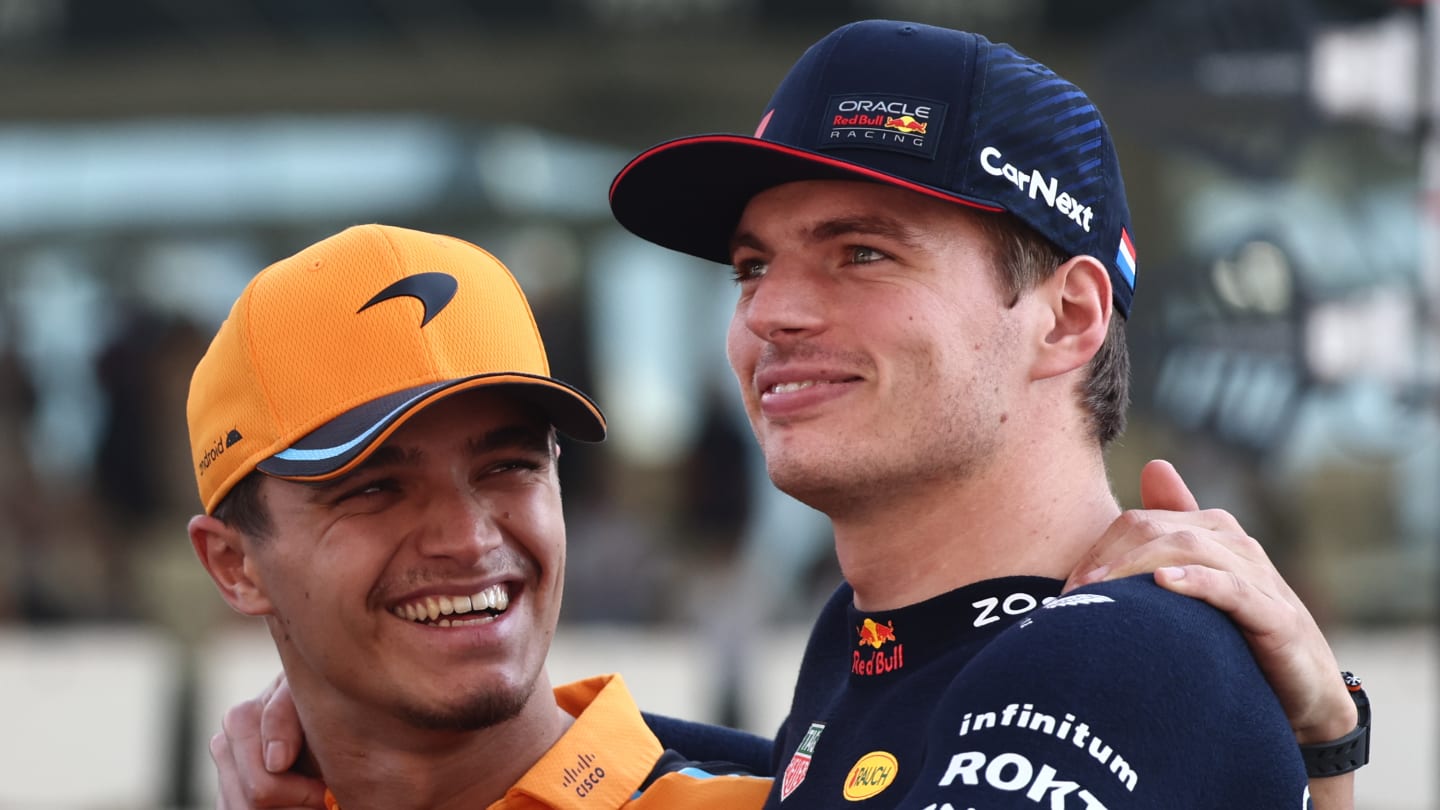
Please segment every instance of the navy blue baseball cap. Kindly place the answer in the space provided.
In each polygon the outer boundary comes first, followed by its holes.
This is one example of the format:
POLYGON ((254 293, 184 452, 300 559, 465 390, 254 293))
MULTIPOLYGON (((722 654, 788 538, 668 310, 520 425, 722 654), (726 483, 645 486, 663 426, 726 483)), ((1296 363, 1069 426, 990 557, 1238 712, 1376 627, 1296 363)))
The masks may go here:
POLYGON ((612 213, 624 227, 653 243, 708 260, 729 264, 729 242, 750 198, 765 190, 792 181, 827 179, 876 181, 981 210, 1014 214, 1069 255, 1092 255, 1109 268, 1117 311, 1129 317, 1137 269, 1126 196, 1114 144, 1097 108, 1079 88, 1010 47, 973 33, 899 21, 871 20, 844 25, 810 47, 790 70, 774 94, 754 135, 706 134, 666 141, 639 154, 620 171, 609 190, 612 213))

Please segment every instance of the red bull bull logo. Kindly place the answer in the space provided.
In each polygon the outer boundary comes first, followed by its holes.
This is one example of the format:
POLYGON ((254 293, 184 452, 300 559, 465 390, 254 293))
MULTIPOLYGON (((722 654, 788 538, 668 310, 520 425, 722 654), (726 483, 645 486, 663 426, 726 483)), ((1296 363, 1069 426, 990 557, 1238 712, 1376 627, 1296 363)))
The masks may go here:
POLYGON ((908 115, 897 117, 891 117, 887 116, 883 126, 891 129, 910 134, 925 135, 928 123, 918 121, 913 117, 908 115))
POLYGON ((874 675, 887 673, 903 668, 903 644, 898 643, 892 621, 882 625, 867 617, 857 629, 859 640, 857 646, 861 648, 869 647, 872 651, 868 657, 863 657, 860 649, 852 653, 852 673, 859 675, 874 675), (893 643, 894 647, 888 651, 882 648, 893 643))
POLYGON ((896 638, 892 621, 884 625, 877 624, 873 619, 867 618, 857 630, 860 639, 859 646, 869 646, 876 649, 881 648, 885 643, 895 641, 896 638))

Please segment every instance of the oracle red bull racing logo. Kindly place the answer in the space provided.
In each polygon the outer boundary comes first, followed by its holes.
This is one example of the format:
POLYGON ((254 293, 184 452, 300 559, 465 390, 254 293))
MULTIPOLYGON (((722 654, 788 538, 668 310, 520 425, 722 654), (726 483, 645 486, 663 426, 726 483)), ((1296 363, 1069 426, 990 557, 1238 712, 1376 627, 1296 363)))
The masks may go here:
POLYGON ((885 94, 842 94, 830 97, 817 146, 821 148, 877 148, 934 158, 937 141, 947 105, 935 100, 885 94))
POLYGON ((852 672, 857 675, 876 675, 895 671, 903 667, 903 645, 898 642, 892 620, 882 625, 870 618, 866 618, 857 629, 859 648, 871 648, 868 657, 864 656, 861 649, 854 650, 852 660, 852 672), (894 646, 886 649, 888 644, 894 646))

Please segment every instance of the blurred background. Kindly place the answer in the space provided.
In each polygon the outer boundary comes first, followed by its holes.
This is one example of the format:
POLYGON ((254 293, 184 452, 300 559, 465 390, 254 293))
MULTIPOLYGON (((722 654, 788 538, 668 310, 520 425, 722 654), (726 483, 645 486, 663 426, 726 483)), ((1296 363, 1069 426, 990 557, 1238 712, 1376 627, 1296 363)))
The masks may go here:
POLYGON ((622 670, 645 708, 772 732, 784 712, 808 619, 839 579, 823 519, 768 488, 720 348, 734 293, 723 270, 651 247, 613 225, 605 199, 610 178, 635 151, 670 137, 707 131, 752 131, 774 86, 803 48, 838 24, 865 17, 895 17, 975 30, 1012 43, 1087 89, 1108 117, 1124 162, 1142 274, 1130 339, 1136 367, 1131 426, 1110 457, 1114 486, 1127 506, 1138 505, 1138 469, 1153 456, 1173 459, 1204 505, 1228 508, 1258 538, 1328 632, 1342 664, 1365 677, 1376 711, 1373 763, 1357 775, 1360 810, 1437 809, 1437 593, 1440 587, 1440 149, 1433 138, 1440 101, 1440 25, 1433 4, 1395 0, 544 0, 508 3, 479 0, 0 0, 0 808, 192 808, 213 802, 206 742, 225 706, 260 689, 279 668, 262 625, 229 613, 191 553, 184 522, 197 509, 183 410, 189 373, 236 294, 258 269, 352 223, 377 221, 450 233, 485 245, 516 271, 536 310, 556 374, 593 393, 611 418, 612 438, 601 446, 567 445, 562 467, 571 535, 566 607, 551 666, 557 679, 622 670))

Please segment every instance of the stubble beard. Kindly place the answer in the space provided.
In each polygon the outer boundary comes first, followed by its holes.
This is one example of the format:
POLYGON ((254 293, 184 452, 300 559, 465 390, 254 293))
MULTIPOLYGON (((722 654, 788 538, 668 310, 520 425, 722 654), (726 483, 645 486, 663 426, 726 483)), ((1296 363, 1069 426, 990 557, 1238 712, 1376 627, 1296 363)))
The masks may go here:
POLYGON ((934 420, 913 419, 908 425, 891 425, 885 430, 833 432, 817 446, 793 448, 783 451, 766 449, 767 469, 773 484, 783 492, 838 521, 870 511, 888 509, 933 487, 961 482, 980 475, 998 450, 997 415, 988 397, 968 397, 953 392, 933 407, 934 420))
MULTIPOLYGON (((868 423, 834 426, 821 424, 795 426, 788 442, 796 446, 781 448, 787 442, 776 435, 766 438, 756 429, 772 483, 781 491, 837 521, 891 508, 918 495, 945 485, 961 483, 983 474, 1003 445, 1000 427, 1004 419, 1004 400, 996 385, 1018 343, 1013 323, 1007 320, 984 353, 973 357, 968 372, 962 377, 946 364, 947 348, 924 340, 905 346, 897 356, 908 358, 907 368, 897 370, 890 378, 908 380, 913 389, 891 398, 894 412, 875 413, 868 423)), ((863 354, 848 358, 848 367, 873 368, 873 363, 863 354)), ((806 351, 791 351, 795 356, 808 357, 806 351)))
POLYGON ((487 729, 513 719, 519 715, 534 694, 536 685, 533 679, 526 685, 510 688, 488 689, 478 694, 466 696, 462 702, 444 707, 429 707, 413 705, 402 705, 398 711, 402 718, 413 727, 428 731, 469 732, 487 729))

